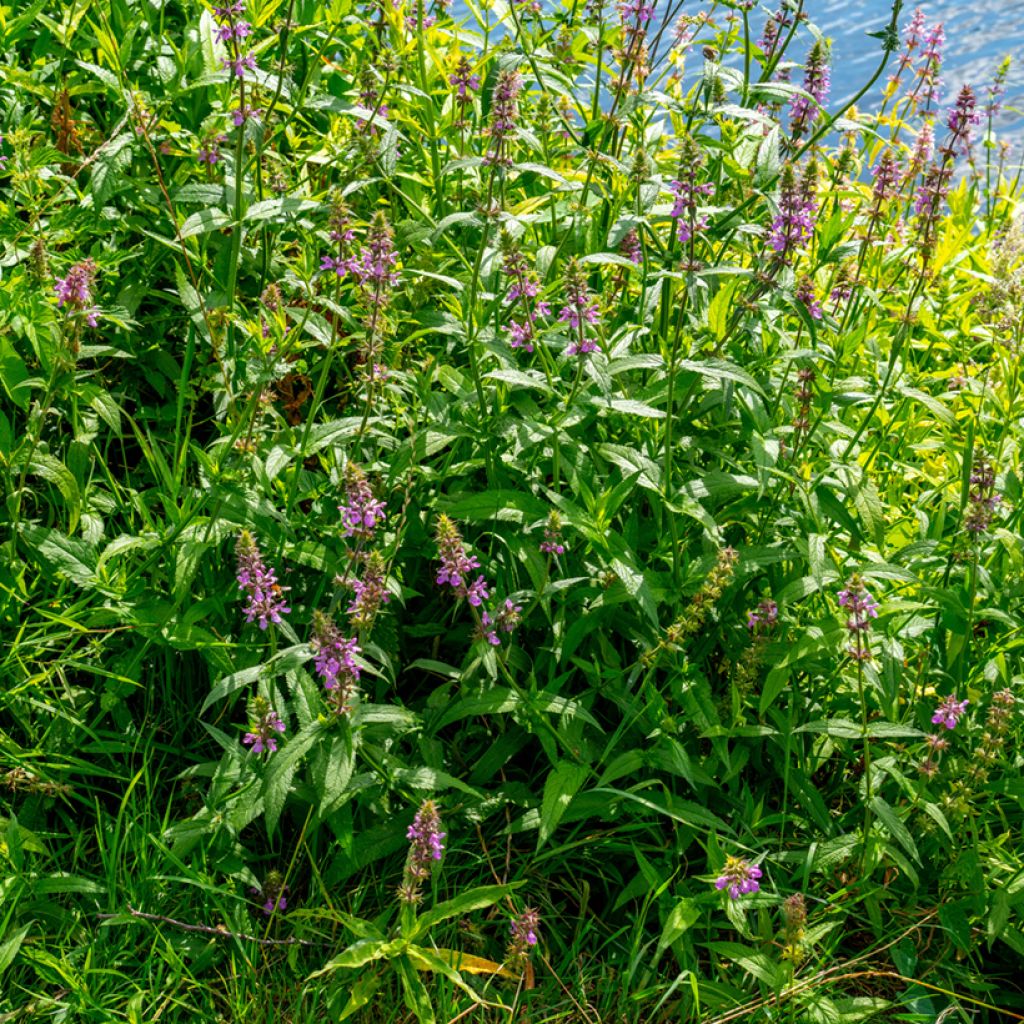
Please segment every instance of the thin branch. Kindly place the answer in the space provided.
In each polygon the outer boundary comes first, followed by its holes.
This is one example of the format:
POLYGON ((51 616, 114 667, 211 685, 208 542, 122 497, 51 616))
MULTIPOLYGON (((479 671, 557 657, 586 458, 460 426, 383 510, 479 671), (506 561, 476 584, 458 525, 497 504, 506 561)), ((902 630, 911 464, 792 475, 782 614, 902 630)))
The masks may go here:
MULTIPOLYGON (((307 947, 316 947, 330 944, 326 942, 317 942, 298 938, 293 936, 285 939, 264 938, 241 932, 233 932, 222 926, 212 926, 186 923, 166 916, 151 914, 137 910, 128 903, 127 912, 131 917, 142 920, 166 924, 184 931, 204 934, 220 938, 228 938, 253 942, 263 946, 286 946, 297 945, 307 947)), ((123 914, 98 914, 98 918, 106 920, 120 918, 123 914)))

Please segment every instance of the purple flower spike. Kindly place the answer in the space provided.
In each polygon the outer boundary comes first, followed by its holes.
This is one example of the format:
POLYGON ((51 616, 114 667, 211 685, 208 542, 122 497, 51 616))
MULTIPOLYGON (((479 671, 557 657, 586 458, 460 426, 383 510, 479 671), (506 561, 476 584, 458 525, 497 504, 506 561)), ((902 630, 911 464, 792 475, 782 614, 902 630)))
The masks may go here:
POLYGON ((737 900, 743 895, 755 893, 760 889, 759 879, 763 876, 760 868, 743 858, 731 856, 726 859, 722 874, 715 880, 715 887, 719 890, 727 890, 731 899, 737 900))
POLYGON ((263 906, 264 913, 268 916, 272 915, 276 911, 284 911, 287 907, 287 899, 284 895, 277 897, 276 901, 272 899, 267 899, 263 906))
POLYGON ((244 611, 248 622, 257 621, 260 630, 266 630, 270 623, 280 624, 283 616, 291 611, 284 598, 284 592, 291 588, 278 585, 275 571, 265 565, 257 543, 248 530, 242 530, 236 545, 236 552, 238 561, 237 578, 239 588, 247 594, 247 601, 244 611))
POLYGON ((97 327, 97 311, 92 305, 92 292, 96 275, 96 265, 90 258, 74 264, 69 270, 65 278, 55 280, 54 288, 60 308, 66 308, 69 313, 77 313, 82 315, 90 327, 97 327))
POLYGON ((771 247, 784 262, 788 262, 795 250, 811 237, 817 212, 817 204, 812 184, 816 173, 813 164, 809 165, 802 180, 798 180, 792 166, 787 164, 782 173, 777 215, 772 223, 768 240, 771 247))
POLYGON ((361 540, 372 541, 378 524, 386 518, 386 504, 382 501, 375 499, 365 473, 357 466, 350 462, 346 467, 345 475, 347 492, 345 504, 339 506, 345 537, 355 537, 361 540))
POLYGON ((436 581, 439 586, 450 586, 458 598, 468 598, 471 604, 479 606, 482 600, 489 596, 483 576, 479 576, 471 586, 466 581, 469 573, 480 566, 477 557, 466 554, 463 541, 456 525, 446 515, 441 515, 438 520, 436 535, 439 551, 439 565, 436 581))
POLYGON ((506 958, 509 964, 520 968, 524 967, 533 947, 538 944, 539 914, 537 910, 527 907, 510 924, 511 939, 508 948, 506 958))
POLYGON ((953 730, 958 724, 960 718, 965 714, 969 701, 967 700, 958 701, 954 695, 950 695, 941 702, 931 720, 933 724, 942 725, 948 730, 953 730))
POLYGON ((408 873, 419 880, 429 877, 432 863, 442 859, 444 848, 443 841, 447 834, 441 830, 441 822, 438 810, 433 800, 426 800, 420 807, 407 831, 407 837, 411 844, 409 854, 408 873))
POLYGON ((285 733, 286 725, 263 698, 257 698, 253 705, 256 713, 254 721, 250 723, 250 731, 245 734, 242 741, 246 745, 251 745, 253 752, 257 754, 267 753, 271 754, 277 751, 278 747, 276 734, 285 733))

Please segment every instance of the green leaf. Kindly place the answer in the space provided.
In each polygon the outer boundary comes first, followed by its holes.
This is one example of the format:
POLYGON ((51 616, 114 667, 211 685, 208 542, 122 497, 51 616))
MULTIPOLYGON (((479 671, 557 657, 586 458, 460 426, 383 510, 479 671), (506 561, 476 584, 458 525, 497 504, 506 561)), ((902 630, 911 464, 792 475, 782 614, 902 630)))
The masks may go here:
POLYGON ((96 584, 97 552, 92 545, 78 538, 71 538, 56 530, 50 530, 40 527, 26 527, 23 531, 23 536, 42 558, 57 570, 76 584, 84 588, 94 588, 96 584))
POLYGON ((701 918, 701 911, 693 900, 685 897, 680 899, 673 908, 666 920, 659 940, 655 960, 701 918))
POLYGON ((891 836, 896 840, 916 863, 921 864, 919 853, 909 830, 896 813, 894 809, 879 796, 874 796, 870 802, 870 806, 891 836))
POLYGON ((295 773, 301 760, 316 741, 323 733, 323 729, 317 721, 283 744, 281 748, 268 758, 263 787, 264 811, 268 830, 271 834, 275 830, 295 773))
POLYGON ((232 220, 230 216, 222 210, 210 208, 198 211, 188 216, 179 229, 180 238, 185 239, 219 230, 231 224, 232 220))
POLYGON ((493 885, 477 887, 460 894, 452 899, 438 904, 418 917, 410 938, 414 939, 424 935, 431 929, 443 921, 494 905, 525 883, 518 882, 502 885, 493 885))
POLYGON ((386 941, 374 939, 360 939, 348 947, 340 954, 329 961, 321 968, 310 975, 310 979, 323 976, 336 970, 353 969, 359 968, 380 958, 385 955, 389 945, 386 941))
POLYGON ((14 960, 24 940, 32 926, 32 921, 7 937, 0 945, 0 976, 14 960))
POLYGON ((30 388, 23 386, 29 378, 29 373, 23 361, 14 349, 11 338, 4 332, 0 337, 0 381, 11 400, 22 410, 27 408, 30 396, 30 388))
POLYGON ((420 1024, 436 1024, 436 1019, 427 990, 408 957, 401 956, 396 958, 394 964, 402 985, 404 1000, 408 1009, 412 1012, 420 1024))
POLYGON ((75 478, 68 468, 59 460, 53 456, 42 452, 36 452, 32 457, 30 471, 57 487, 68 506, 68 532, 73 533, 78 525, 81 507, 81 493, 75 478))
POLYGON ((589 774, 589 769, 585 766, 562 760, 546 778, 541 805, 540 824, 537 847, 540 848, 552 834, 568 808, 573 798, 589 774))

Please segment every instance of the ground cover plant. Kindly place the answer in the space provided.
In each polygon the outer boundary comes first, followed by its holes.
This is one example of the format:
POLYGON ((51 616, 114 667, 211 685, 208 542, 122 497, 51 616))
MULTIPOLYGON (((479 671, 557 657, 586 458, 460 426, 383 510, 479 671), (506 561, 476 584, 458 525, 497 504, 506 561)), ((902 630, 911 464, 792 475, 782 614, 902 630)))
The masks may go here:
POLYGON ((34 1, 0 9, 0 382, 2 677, 0 692, 0 1020, 113 1021, 903 1021, 1024 1019, 1024 871, 1020 723, 1024 546, 1020 533, 1024 242, 1018 177, 990 129, 1008 67, 952 96, 941 87, 943 28, 897 2, 877 33, 877 70, 853 101, 831 102, 828 33, 807 3, 501 3, 197 0, 34 1))

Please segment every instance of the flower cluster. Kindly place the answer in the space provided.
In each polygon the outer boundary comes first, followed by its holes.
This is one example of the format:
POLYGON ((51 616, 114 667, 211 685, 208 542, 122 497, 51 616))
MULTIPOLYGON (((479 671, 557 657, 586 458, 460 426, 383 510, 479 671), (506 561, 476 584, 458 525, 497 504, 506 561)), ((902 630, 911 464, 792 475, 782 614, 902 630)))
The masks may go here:
POLYGON ((504 602, 493 615, 486 609, 481 612, 479 632, 479 637, 493 646, 499 646, 501 642, 499 633, 509 634, 515 631, 521 621, 522 607, 515 604, 512 599, 506 598, 504 602))
POLYGON ((732 681, 734 688, 736 703, 734 710, 738 716, 741 703, 753 689, 759 677, 760 669, 770 637, 778 623, 779 608, 776 602, 770 598, 762 599, 755 609, 748 611, 746 627, 751 637, 751 642, 738 659, 732 671, 732 681))
POLYGON ((65 277, 56 280, 54 286, 59 308, 65 308, 70 313, 80 314, 91 328, 98 325, 98 311, 92 304, 92 295, 96 274, 96 264, 90 259, 86 259, 72 265, 65 277))
POLYGON ((439 565, 436 581, 439 586, 450 586, 458 598, 467 598, 472 605, 479 606, 488 595, 484 576, 479 574, 474 582, 468 582, 469 574, 480 566, 479 559, 466 553, 462 537, 455 523, 447 516, 443 514, 439 516, 436 531, 436 539, 439 550, 439 565))
POLYGON ((677 647, 688 637, 700 632, 711 610, 720 598, 733 577, 739 554, 730 546, 719 550, 713 567, 701 587, 693 597, 686 612, 668 627, 656 646, 644 654, 643 660, 651 664, 662 650, 677 647))
POLYGON ((932 717, 931 723, 942 726, 951 731, 958 725, 960 718, 964 715, 969 704, 968 700, 957 700, 955 695, 950 695, 942 700, 932 717))
POLYGON ((285 894, 289 891, 280 873, 276 871, 270 871, 267 876, 261 888, 254 887, 250 889, 250 893, 260 901, 263 913, 268 917, 278 911, 283 911, 287 908, 288 902, 285 894))
POLYGON ((436 804, 428 799, 421 805, 407 831, 407 838, 410 844, 405 867, 403 882, 399 889, 399 900, 408 904, 416 904, 421 898, 421 884, 430 877, 433 864, 442 860, 446 833, 441 830, 442 824, 436 804))
POLYGON ((525 965, 532 949, 538 943, 539 913, 536 909, 527 907, 510 923, 510 940, 506 955, 506 962, 511 966, 522 969, 525 965))
POLYGON ((387 569, 385 561, 378 551, 372 551, 366 556, 361 578, 357 577, 346 581, 355 595, 347 610, 352 627, 358 629, 369 629, 383 605, 388 603, 390 596, 387 589, 387 569))
POLYGON ((763 876, 760 868, 741 857, 729 856, 722 870, 722 874, 715 880, 715 888, 719 890, 726 890, 731 899, 738 900, 741 895, 752 894, 758 892, 760 888, 759 879, 763 876))
POLYGON ((458 112, 456 126, 462 128, 469 124, 468 114, 473 102, 473 94, 479 90, 481 85, 481 78, 473 72, 468 59, 464 56, 459 59, 454 71, 449 75, 448 82, 456 89, 455 102, 458 112))
POLYGON ((802 958, 807 918, 807 910, 805 898, 802 893, 794 893, 785 900, 782 905, 783 927, 783 946, 781 954, 782 959, 796 963, 802 958))
POLYGON ((278 751, 277 736, 284 733, 286 729, 285 723, 265 698, 255 697, 252 703, 252 717, 250 721, 250 731, 244 735, 242 742, 252 747, 252 751, 257 754, 267 753, 268 755, 278 751))
POLYGON ((550 305, 545 301, 537 299, 540 289, 540 281, 536 272, 530 268, 518 245, 507 234, 503 234, 501 241, 503 252, 502 271, 512 280, 504 300, 505 305, 519 313, 518 319, 509 320, 508 327, 511 348, 523 348, 528 353, 533 353, 536 334, 536 321, 538 317, 551 315, 550 305))
POLYGON ((512 166, 513 161, 509 149, 510 138, 516 127, 518 116, 518 96, 522 88, 522 79, 517 71, 501 71, 498 76, 493 93, 490 124, 488 129, 489 149, 483 159, 484 164, 505 168, 512 166))
POLYGON ((939 22, 932 27, 925 38, 922 50, 920 67, 916 71, 919 81, 917 91, 926 104, 935 99, 941 83, 940 74, 943 58, 943 50, 945 36, 943 23, 939 22))
POLYGON ((791 164, 784 166, 781 176, 777 216, 773 219, 768 238, 769 244, 783 262, 788 262, 796 248, 812 236, 817 210, 816 191, 817 165, 811 160, 799 180, 791 164))
POLYGON ((566 350, 567 356, 583 355, 597 351, 598 346, 595 340, 587 333, 587 325, 598 325, 600 318, 598 302, 592 297, 588 287, 586 275, 575 258, 568 261, 564 277, 566 300, 565 304, 559 312, 558 320, 569 325, 573 338, 566 350))
POLYGON ((283 616, 291 611, 283 595, 289 588, 278 585, 275 571, 265 565, 257 541, 247 529, 240 533, 236 546, 238 587, 248 596, 244 611, 247 622, 257 621, 260 630, 266 630, 270 623, 280 623, 283 616))
POLYGON ((1012 724, 1013 714, 1017 703, 1012 691, 1005 689, 994 693, 986 718, 984 731, 980 742, 974 751, 973 760, 969 773, 971 781, 978 785, 987 781, 989 771, 999 760, 1006 742, 1006 738, 1012 724))
POLYGON ((748 630, 756 636, 761 635, 771 630, 777 622, 779 610, 776 602, 770 598, 766 598, 759 603, 756 609, 749 611, 746 625, 748 630))
MULTIPOLYGON (((255 56, 246 49, 245 41, 252 33, 252 24, 241 17, 245 10, 244 0, 235 0, 226 6, 213 8, 213 13, 217 28, 216 33, 218 41, 228 47, 229 55, 221 58, 221 65, 232 76, 240 80, 244 79, 247 72, 253 72, 256 68, 255 56)), ((244 120, 245 112, 243 108, 242 119, 244 120)))
POLYGON ((989 529, 1002 499, 995 491, 996 481, 995 469, 987 454, 982 450, 975 455, 971 473, 967 512, 964 518, 964 526, 969 533, 978 536, 989 529))
POLYGON ((314 655, 315 671, 321 678, 329 696, 329 700, 336 713, 343 714, 351 710, 350 703, 358 687, 361 671, 356 657, 362 652, 355 638, 346 638, 326 614, 318 610, 314 612, 311 645, 314 655))
POLYGON ((343 535, 347 538, 354 537, 361 541, 369 542, 374 539, 377 525, 386 518, 386 503, 375 498, 365 474, 355 463, 349 462, 345 468, 346 502, 338 507, 342 517, 343 535))
POLYGON ((816 321, 822 319, 823 313, 820 303, 817 298, 813 279, 808 275, 802 275, 798 280, 795 295, 796 299, 804 306, 809 316, 816 321))
POLYGON ((871 217, 876 218, 880 215, 882 206, 885 202, 894 198, 899 194, 902 178, 902 170, 898 158, 891 148, 886 148, 871 172, 874 180, 873 189, 873 195, 874 203, 871 217))
POLYGON ((793 453, 798 450, 808 435, 811 425, 811 405, 814 394, 812 387, 817 375, 813 368, 802 368, 797 373, 797 385, 794 394, 797 404, 797 413, 793 423, 793 453))
POLYGON ((766 62, 771 61, 780 42, 783 31, 790 27, 792 23, 792 13, 788 5, 784 4, 767 21, 761 37, 757 42, 758 47, 764 55, 766 62))
POLYGON ((539 548, 541 552, 553 555, 561 555, 565 553, 565 547, 563 542, 561 516, 556 510, 551 510, 544 527, 544 538, 540 543, 539 548))
POLYGON ((792 139, 796 140, 818 119, 821 105, 825 104, 830 88, 830 55, 828 46, 820 38, 814 44, 809 54, 804 74, 803 87, 808 96, 794 96, 790 111, 790 130, 792 139))
POLYGON ((866 636, 871 627, 871 620, 878 616, 878 604, 867 590, 861 577, 855 573, 849 579, 845 589, 838 594, 838 604, 847 610, 848 616, 846 627, 852 639, 847 651, 851 657, 858 661, 867 661, 872 657, 866 636))
POLYGON ((965 84, 959 92, 954 106, 948 111, 946 123, 950 133, 949 145, 952 149, 965 154, 969 152, 974 128, 981 124, 981 113, 978 109, 975 94, 970 85, 965 84))
POLYGON ((436 581, 438 586, 450 586, 457 598, 467 600, 472 607, 477 618, 477 637, 494 646, 500 645, 500 633, 512 634, 520 623, 522 608, 509 598, 496 602, 496 609, 483 606, 492 594, 483 573, 471 581, 470 576, 480 565, 477 557, 467 554, 462 537, 455 523, 444 514, 439 516, 435 534, 439 551, 439 563, 436 581))

